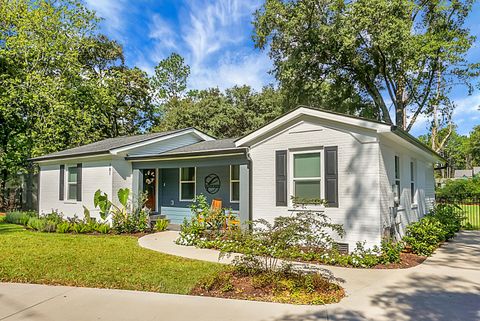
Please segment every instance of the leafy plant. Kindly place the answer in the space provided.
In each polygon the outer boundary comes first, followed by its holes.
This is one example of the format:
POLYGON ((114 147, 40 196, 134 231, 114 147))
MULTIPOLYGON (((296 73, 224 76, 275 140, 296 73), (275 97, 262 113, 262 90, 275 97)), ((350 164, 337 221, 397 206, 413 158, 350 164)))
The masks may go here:
POLYGON ((414 254, 430 256, 438 246, 438 244, 446 239, 447 233, 443 224, 438 219, 433 216, 426 216, 419 221, 411 224, 407 226, 406 233, 403 240, 411 249, 414 254))
POLYGON ((28 221, 26 226, 30 229, 37 231, 43 231, 46 225, 47 221, 44 219, 35 217, 31 217, 28 221))
POLYGON ((169 221, 166 219, 158 219, 155 223, 154 230, 158 232, 165 231, 167 228, 169 224, 169 221))
POLYGON ((403 242, 394 242, 390 240, 383 240, 381 244, 382 262, 383 263, 399 263, 401 259, 400 255, 405 246, 403 242))
POLYGON ((110 231, 110 226, 107 224, 105 224, 97 223, 94 230, 99 233, 104 234, 108 234, 110 231))
POLYGON ((61 234, 68 233, 71 231, 71 224, 69 222, 65 221, 57 225, 56 230, 57 233, 63 233, 61 234))
POLYGON ((446 233, 446 240, 453 238, 458 231, 459 231, 461 227, 461 223, 465 216, 463 211, 460 207, 456 205, 444 204, 437 204, 430 215, 434 217, 440 221, 444 226, 446 233))
POLYGON ((26 226, 30 218, 38 216, 36 212, 30 211, 15 211, 13 212, 7 212, 5 217, 5 221, 6 223, 17 224, 26 226))
POLYGON ((101 218, 105 220, 106 218, 110 216, 112 220, 112 228, 118 233, 127 233, 144 232, 149 228, 148 223, 148 218, 149 214, 148 209, 144 207, 146 200, 146 195, 142 194, 135 202, 130 202, 130 190, 127 188, 118 190, 117 196, 120 206, 115 205, 108 197, 107 193, 103 193, 99 190, 96 191, 94 197, 94 206, 99 208, 101 218))

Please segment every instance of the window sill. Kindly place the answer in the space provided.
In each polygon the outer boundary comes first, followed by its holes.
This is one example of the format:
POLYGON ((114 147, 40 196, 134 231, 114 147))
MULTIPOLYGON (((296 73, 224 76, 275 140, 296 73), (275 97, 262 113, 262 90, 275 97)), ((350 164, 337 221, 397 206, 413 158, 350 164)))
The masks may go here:
POLYGON ((307 205, 304 207, 298 207, 296 208, 291 205, 290 204, 287 208, 288 211, 295 212, 302 211, 303 209, 312 210, 317 210, 324 211, 327 207, 323 205, 307 205))
POLYGON ((80 203, 81 202, 79 202, 75 200, 68 200, 63 202, 65 203, 63 204, 70 204, 72 205, 80 203))
POLYGON ((411 209, 417 209, 418 208, 418 204, 411 204, 411 209))

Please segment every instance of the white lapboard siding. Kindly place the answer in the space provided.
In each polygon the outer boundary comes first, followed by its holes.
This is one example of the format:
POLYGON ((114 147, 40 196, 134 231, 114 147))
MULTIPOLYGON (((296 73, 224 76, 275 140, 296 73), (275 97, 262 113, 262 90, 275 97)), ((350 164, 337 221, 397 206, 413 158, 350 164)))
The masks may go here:
POLYGON ((129 150, 125 153, 132 156, 135 155, 146 155, 157 154, 178 148, 196 143, 203 140, 196 135, 192 133, 186 133, 179 136, 174 137, 159 141, 159 142, 149 144, 144 146, 129 150))
MULTIPOLYGON (((379 177, 379 147, 375 132, 368 130, 346 125, 341 125, 324 120, 304 119, 286 125, 285 129, 263 141, 258 142, 251 147, 250 153, 253 163, 253 219, 263 218, 272 221, 277 216, 286 216, 291 214, 291 206, 283 207, 275 205, 275 150, 288 150, 290 155, 291 151, 314 148, 321 148, 328 146, 338 146, 338 186, 339 208, 326 208, 325 213, 331 218, 333 222, 343 224, 346 234, 343 239, 338 239, 339 242, 349 243, 350 250, 354 248, 357 241, 366 240, 366 246, 378 245, 381 240, 380 226, 379 177)), ((289 182, 287 196, 291 195, 289 182)))
POLYGON ((395 225, 399 237, 404 235, 406 226, 411 223, 417 221, 431 210, 433 206, 435 197, 434 192, 434 183, 433 162, 423 154, 405 148, 383 137, 380 146, 381 150, 380 157, 380 172, 382 227, 382 231, 395 225), (395 156, 398 156, 400 160, 400 195, 396 218, 393 210, 394 200, 393 186, 395 183, 395 156), (415 191, 415 195, 413 200, 411 196, 411 185, 410 162, 414 161, 415 167, 414 173, 415 191))
POLYGON ((76 214, 79 218, 83 218, 84 211, 83 206, 86 206, 91 212, 92 217, 99 217, 98 210, 94 209, 93 199, 95 191, 98 189, 105 191, 111 195, 112 187, 112 180, 110 164, 110 160, 79 161, 79 160, 75 162, 65 162, 46 165, 40 165, 40 180, 39 203, 39 212, 44 214, 55 210, 62 213, 67 217, 72 217, 76 214), (70 165, 74 165, 81 162, 82 164, 82 201, 71 200, 67 200, 67 194, 66 190, 67 182, 67 174, 65 170, 65 200, 59 200, 60 176, 60 164, 70 165))
POLYGON ((111 165, 112 167, 112 191, 108 193, 112 196, 113 200, 116 205, 120 205, 118 199, 117 194, 119 189, 129 188, 133 195, 132 180, 132 164, 126 161, 122 158, 112 159, 111 165))

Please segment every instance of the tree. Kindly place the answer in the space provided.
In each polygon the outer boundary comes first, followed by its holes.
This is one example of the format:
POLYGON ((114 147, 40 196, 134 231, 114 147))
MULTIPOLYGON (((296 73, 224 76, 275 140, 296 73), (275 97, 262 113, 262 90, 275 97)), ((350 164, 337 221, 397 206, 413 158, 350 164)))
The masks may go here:
POLYGON ((271 87, 266 87, 260 92, 255 92, 248 86, 228 88, 225 93, 215 88, 204 90, 189 92, 185 98, 181 99, 172 99, 167 102, 165 108, 166 112, 161 122, 154 130, 157 131, 176 129, 186 127, 195 127, 209 134, 219 138, 226 138, 239 137, 262 126, 267 122, 272 120, 282 113, 282 97, 276 90, 271 87))
POLYGON ((469 137, 468 146, 468 152, 471 156, 473 166, 480 166, 480 125, 476 125, 470 133, 469 137))
MULTIPOLYGON (((375 109, 371 114, 391 124, 388 99, 395 109, 395 122, 398 127, 410 130, 420 114, 431 115, 433 105, 449 105, 447 98, 449 90, 457 83, 462 83, 472 90, 472 78, 478 75, 479 64, 467 64, 465 56, 475 39, 464 26, 464 22, 470 11, 473 1, 407 0, 370 0, 348 1, 320 0, 300 0, 294 1, 266 0, 265 5, 255 13, 255 30, 254 39, 257 47, 264 49, 268 47, 275 66, 274 72, 284 90, 297 98, 332 83, 347 84, 347 91, 353 90, 361 99, 370 101, 375 109)), ((336 105, 326 106, 336 110, 336 105)))
POLYGON ((135 68, 125 67, 122 46, 97 33, 97 17, 77 0, 43 1, 20 0, 16 1, 0 0, 0 86, 0 193, 0 208, 5 197, 6 182, 15 178, 18 172, 32 171, 27 158, 84 144, 108 137, 141 132, 149 125, 154 117, 149 91, 149 81, 145 73, 135 68))
POLYGON ((177 99, 183 96, 187 87, 187 79, 190 73, 190 67, 185 64, 183 57, 176 53, 172 53, 170 56, 160 62, 155 68, 155 73, 151 80, 151 85, 154 92, 155 101, 160 102, 166 100, 177 99))

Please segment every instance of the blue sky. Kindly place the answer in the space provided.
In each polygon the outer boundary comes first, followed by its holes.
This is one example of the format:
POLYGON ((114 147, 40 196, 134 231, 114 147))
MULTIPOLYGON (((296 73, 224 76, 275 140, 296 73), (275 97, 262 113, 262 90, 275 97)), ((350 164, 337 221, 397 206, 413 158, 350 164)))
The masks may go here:
MULTIPOLYGON (((101 31, 121 43, 124 47, 127 65, 136 66, 152 74, 155 65, 174 51, 182 55, 191 67, 189 87, 193 89, 216 87, 223 89, 236 85, 248 84, 256 89, 274 82, 273 77, 267 72, 273 68, 267 53, 255 49, 252 40, 252 13, 263 4, 261 0, 132 0, 84 0, 89 8, 93 9, 104 19, 101 23, 101 31)), ((458 106, 454 115, 454 120, 460 133, 467 134, 473 126, 480 124, 480 90, 477 90, 469 97, 466 88, 455 88, 451 96, 458 106)), ((477 2, 467 23, 473 34, 479 38, 467 56, 470 61, 480 61, 480 6, 477 2)), ((411 131, 414 136, 427 132, 427 119, 420 119, 411 131)))

